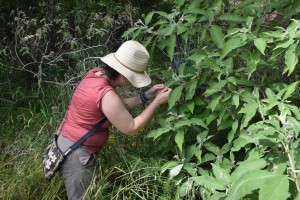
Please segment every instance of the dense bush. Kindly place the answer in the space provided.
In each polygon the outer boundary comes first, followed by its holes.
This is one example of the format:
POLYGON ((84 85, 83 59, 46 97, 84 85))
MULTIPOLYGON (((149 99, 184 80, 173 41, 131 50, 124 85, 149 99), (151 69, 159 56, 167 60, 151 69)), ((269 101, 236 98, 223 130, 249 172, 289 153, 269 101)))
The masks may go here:
POLYGON ((168 113, 157 122, 162 126, 150 132, 146 137, 153 138, 160 147, 158 151, 164 151, 170 155, 170 161, 165 164, 163 172, 169 170, 169 177, 178 183, 177 197, 196 199, 238 199, 242 198, 255 199, 300 199, 299 170, 300 166, 299 145, 300 118, 299 67, 300 12, 299 1, 259 1, 255 0, 235 1, 177 0, 171 12, 155 11, 148 13, 143 20, 138 21, 138 25, 128 30, 123 36, 141 40, 155 53, 170 61, 159 64, 167 70, 162 72, 169 86, 173 87, 168 106, 168 113))
POLYGON ((124 40, 130 38, 137 39, 146 45, 152 56, 150 72, 154 82, 164 82, 173 89, 168 105, 162 106, 148 127, 136 138, 127 138, 117 135, 113 128, 109 143, 102 151, 98 173, 86 195, 87 199, 274 199, 300 199, 299 175, 300 161, 299 151, 300 111, 299 74, 300 2, 296 0, 236 0, 112 1, 107 0, 95 1, 74 0, 70 1, 14 1, 0 1, 0 34, 2 39, 0 43, 0 117, 1 121, 0 160, 0 199, 64 199, 65 193, 61 178, 57 177, 50 183, 43 180, 40 159, 42 152, 63 116, 74 86, 88 69, 98 64, 97 57, 112 51, 124 40), (147 13, 144 17, 140 17, 143 11, 147 13), (148 140, 142 137, 146 132, 148 140))

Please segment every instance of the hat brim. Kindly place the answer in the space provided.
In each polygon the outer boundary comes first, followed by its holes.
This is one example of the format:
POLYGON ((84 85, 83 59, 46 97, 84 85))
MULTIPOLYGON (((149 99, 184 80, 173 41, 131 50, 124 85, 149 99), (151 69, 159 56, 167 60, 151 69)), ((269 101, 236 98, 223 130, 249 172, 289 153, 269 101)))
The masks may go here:
POLYGON ((110 53, 110 54, 100 58, 101 60, 112 68, 114 69, 127 78, 130 83, 135 87, 139 88, 147 86, 151 83, 151 80, 149 76, 146 72, 136 72, 129 69, 118 62, 114 56, 114 53, 110 53))

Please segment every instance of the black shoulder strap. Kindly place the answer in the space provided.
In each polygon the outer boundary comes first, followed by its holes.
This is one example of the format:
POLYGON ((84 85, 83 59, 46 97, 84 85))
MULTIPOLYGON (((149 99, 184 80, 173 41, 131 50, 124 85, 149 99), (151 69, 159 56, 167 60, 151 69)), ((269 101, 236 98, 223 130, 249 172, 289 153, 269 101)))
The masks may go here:
POLYGON ((107 119, 106 117, 100 121, 89 131, 76 142, 64 152, 64 157, 66 157, 68 155, 77 148, 89 138, 98 128, 102 126, 107 119))

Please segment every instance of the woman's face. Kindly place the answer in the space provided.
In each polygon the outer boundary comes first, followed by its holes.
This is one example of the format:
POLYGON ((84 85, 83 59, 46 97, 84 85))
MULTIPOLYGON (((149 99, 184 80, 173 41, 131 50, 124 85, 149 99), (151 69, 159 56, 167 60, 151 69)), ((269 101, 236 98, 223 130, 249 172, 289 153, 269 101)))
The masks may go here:
POLYGON ((121 82, 122 86, 127 86, 131 85, 131 84, 127 78, 125 76, 121 75, 121 82))

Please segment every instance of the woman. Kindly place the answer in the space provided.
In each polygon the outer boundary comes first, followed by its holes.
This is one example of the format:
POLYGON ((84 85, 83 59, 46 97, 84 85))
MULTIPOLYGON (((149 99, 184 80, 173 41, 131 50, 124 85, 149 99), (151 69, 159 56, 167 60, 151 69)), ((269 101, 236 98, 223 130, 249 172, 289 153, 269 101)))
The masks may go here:
POLYGON ((90 137, 82 145, 69 155, 62 165, 60 171, 63 176, 66 187, 67 193, 69 199, 80 199, 89 185, 94 173, 96 154, 107 141, 108 137, 108 128, 112 125, 125 135, 134 135, 147 123, 159 105, 166 103, 171 92, 171 88, 164 88, 163 84, 155 85, 145 92, 131 98, 121 99, 115 89, 117 87, 122 87, 132 85, 138 88, 146 86, 150 84, 151 80, 145 71, 149 60, 149 55, 145 47, 136 41, 127 41, 121 45, 117 51, 101 58, 105 65, 101 67, 97 67, 89 71, 79 84, 74 92, 73 96, 67 111, 59 129, 58 146, 64 151, 85 134, 96 124, 105 117, 107 118, 106 122, 90 137), (137 117, 133 118, 129 111, 134 109, 151 98, 155 98, 137 117))

